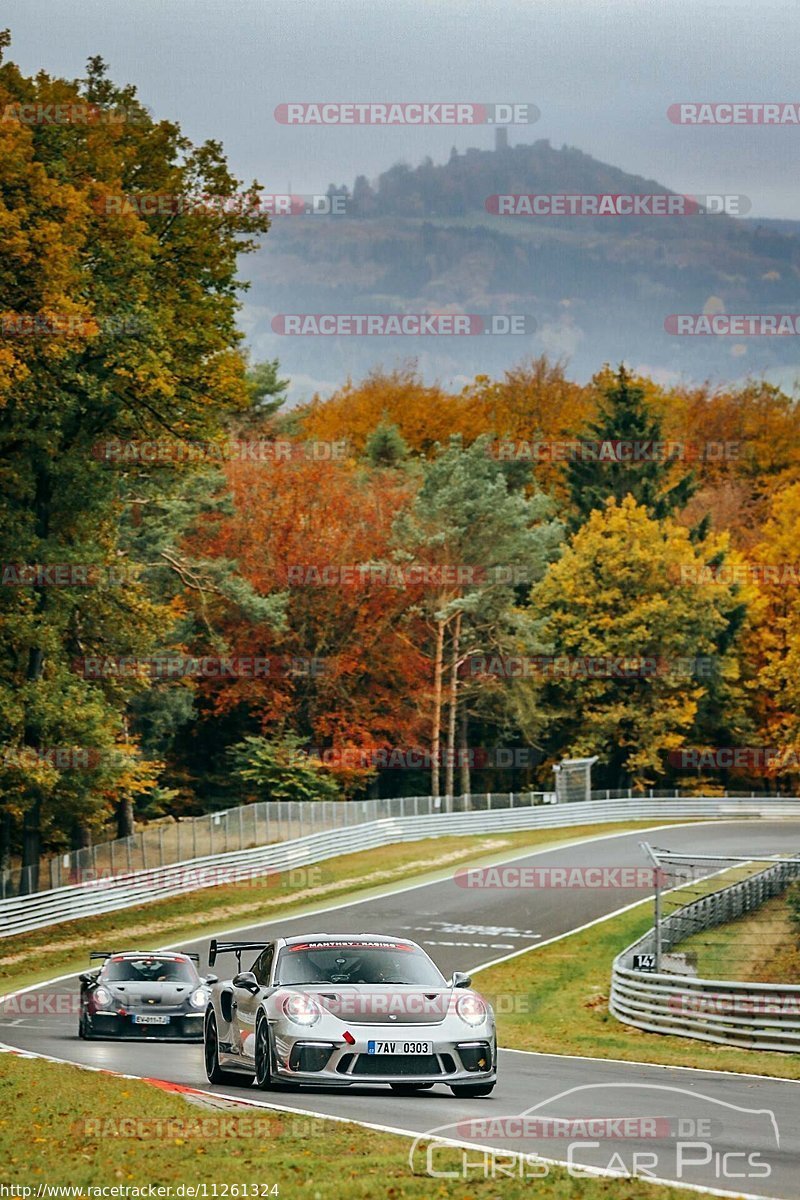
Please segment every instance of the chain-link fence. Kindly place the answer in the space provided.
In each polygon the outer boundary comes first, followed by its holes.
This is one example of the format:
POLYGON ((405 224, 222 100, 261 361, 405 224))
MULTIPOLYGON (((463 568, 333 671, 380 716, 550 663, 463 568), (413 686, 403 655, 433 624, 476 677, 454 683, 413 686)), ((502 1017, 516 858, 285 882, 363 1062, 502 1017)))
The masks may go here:
MULTIPOLYGON (((121 873, 145 869, 297 838, 307 833, 335 829, 385 816, 418 815, 442 811, 463 812, 557 802, 556 792, 499 792, 446 797, 408 797, 350 801, 269 801, 243 805, 193 818, 152 822, 129 837, 98 843, 93 846, 43 858, 38 865, 22 869, 17 863, 0 871, 0 899, 121 873)), ((593 789, 587 798, 595 800, 646 798, 663 799, 693 796, 678 789, 627 789, 593 789)), ((722 797, 764 799, 755 792, 725 792, 722 797)))
POLYGON ((153 823, 127 838, 118 839, 44 859, 37 867, 12 867, 0 872, 0 899, 200 858, 284 841, 386 817, 422 815, 444 811, 463 812, 526 806, 543 803, 551 798, 550 793, 526 792, 518 793, 495 793, 450 797, 410 797, 349 801, 273 801, 253 803, 199 817, 153 823))
POLYGON ((731 931, 724 927, 759 910, 770 900, 783 895, 791 883, 800 878, 800 860, 797 856, 746 858, 742 857, 671 853, 647 847, 656 868, 655 916, 652 943, 655 970, 717 977, 731 980, 752 978, 758 963, 768 963, 771 955, 786 942, 789 914, 784 905, 779 912, 731 931))
POLYGON ((797 930, 784 902, 772 913, 770 904, 800 878, 800 857, 793 855, 774 860, 674 854, 643 845, 656 867, 654 927, 614 959, 609 1010, 619 1020, 643 1030, 754 1049, 800 1053, 800 984, 785 973, 784 959, 787 943, 796 944, 797 930), (767 978, 760 977, 758 963, 762 964, 767 978))

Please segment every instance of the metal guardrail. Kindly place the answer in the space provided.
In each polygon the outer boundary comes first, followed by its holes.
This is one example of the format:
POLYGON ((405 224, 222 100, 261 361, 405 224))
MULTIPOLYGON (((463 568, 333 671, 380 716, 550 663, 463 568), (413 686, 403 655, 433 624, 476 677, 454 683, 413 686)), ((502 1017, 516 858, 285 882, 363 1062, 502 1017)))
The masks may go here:
MULTIPOLYGON (((369 819, 369 813, 358 822, 359 804, 349 806, 356 821, 345 828, 313 833, 283 842, 230 853, 204 857, 150 870, 114 875, 104 879, 0 901, 0 938, 84 917, 101 914, 227 882, 292 870, 338 856, 389 844, 435 837, 576 826, 642 819, 761 817, 769 818, 800 817, 800 799, 686 798, 592 800, 566 805, 518 804, 519 796, 494 797, 493 805, 459 812, 436 811, 434 798, 422 798, 432 810, 416 816, 408 813, 369 819)), ((366 801, 366 806, 388 803, 384 801, 366 801)), ((395 799, 393 805, 409 804, 395 799)))
POLYGON ((438 806, 428 797, 381 798, 357 801, 320 801, 316 802, 272 801, 258 802, 178 820, 154 822, 127 838, 116 839, 45 858, 36 866, 17 866, 0 871, 0 899, 47 890, 119 873, 138 871, 302 837, 308 833, 347 827, 353 824, 382 817, 416 815, 446 807, 447 812, 541 803, 550 793, 524 792, 520 793, 491 793, 439 798, 438 806))
MULTIPOLYGON (((702 979, 669 973, 633 970, 633 954, 655 953, 656 931, 652 929, 618 955, 613 964, 609 1011, 620 1021, 650 1032, 664 1033, 746 1048, 800 1053, 800 985, 702 979)), ((724 887, 679 908, 661 921, 661 952, 666 952, 694 933, 726 923, 757 909, 767 900, 782 893, 800 874, 800 862, 779 862, 743 880, 724 887)))
MULTIPOLYGON (((359 820, 432 811, 430 797, 413 797, 318 802, 264 801, 223 809, 198 816, 152 822, 128 837, 99 842, 91 846, 43 857, 39 864, 23 868, 19 865, 0 869, 0 899, 52 889, 121 871, 145 870, 201 857, 250 848, 272 842, 287 840, 328 829, 341 828, 354 823, 354 812, 359 820)), ((556 793, 524 791, 515 793, 487 793, 439 798, 449 812, 555 801, 556 793)), ((591 792, 588 799, 679 797, 679 789, 636 792, 630 789, 613 791, 605 789, 591 792)))

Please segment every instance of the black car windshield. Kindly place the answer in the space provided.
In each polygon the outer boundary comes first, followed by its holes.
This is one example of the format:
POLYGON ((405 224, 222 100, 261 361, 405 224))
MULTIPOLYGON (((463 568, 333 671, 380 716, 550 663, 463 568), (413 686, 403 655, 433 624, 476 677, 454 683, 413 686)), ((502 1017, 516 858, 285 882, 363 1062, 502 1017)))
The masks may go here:
POLYGON ((127 958, 113 958, 105 963, 101 976, 104 981, 113 982, 171 982, 192 984, 199 981, 199 977, 191 961, 170 959, 157 956, 143 956, 127 958))
POLYGON ((377 944, 356 940, 338 943, 304 943, 287 946, 281 951, 275 979, 281 984, 391 984, 441 987, 445 982, 440 972, 420 949, 407 943, 377 944))

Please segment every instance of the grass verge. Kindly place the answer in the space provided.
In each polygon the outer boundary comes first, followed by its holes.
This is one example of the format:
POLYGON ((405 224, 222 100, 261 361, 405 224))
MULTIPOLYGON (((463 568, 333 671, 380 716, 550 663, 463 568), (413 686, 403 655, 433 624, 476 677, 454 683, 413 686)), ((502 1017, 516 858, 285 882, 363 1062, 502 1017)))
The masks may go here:
MULTIPOLYGON (((117 1078, 72 1067, 0 1054, 0 1183, 31 1188, 34 1197, 39 1186, 70 1186, 73 1196, 93 1197, 89 1187, 170 1188, 161 1195, 177 1197, 179 1185, 206 1186, 205 1196, 306 1198, 314 1200, 372 1200, 376 1197, 495 1200, 501 1188, 503 1200, 528 1200, 534 1180, 477 1174, 473 1166, 468 1178, 459 1178, 462 1157, 459 1151, 436 1152, 435 1169, 457 1171, 454 1179, 433 1178, 425 1173, 424 1155, 413 1172, 408 1159, 411 1140, 350 1124, 254 1109, 201 1108, 176 1092, 167 1092, 143 1082, 117 1078)), ((667 1200, 675 1190, 648 1184, 639 1179, 572 1179, 563 1168, 552 1167, 547 1175, 547 1195, 557 1200, 667 1200)))
POLYGON ((652 926, 652 902, 645 901, 632 910, 476 974, 475 986, 491 995, 527 996, 526 1011, 498 1015, 498 1041, 504 1047, 564 1055, 573 1055, 758 1074, 800 1080, 800 1055, 735 1049, 691 1039, 648 1033, 618 1022, 608 1011, 611 962, 618 953, 652 926))
MULTIPOLYGON (((104 947, 110 937, 118 944, 135 941, 141 946, 162 946, 190 940, 340 902, 401 886, 412 878, 415 883, 445 877, 453 867, 512 856, 515 850, 544 848, 588 836, 646 828, 658 823, 651 820, 498 834, 442 837, 392 845, 334 858, 308 867, 233 884, 203 889, 129 909, 83 919, 0 940, 0 993, 33 984, 60 974, 85 969, 89 947, 104 947)), ((686 822, 664 821, 667 825, 686 822)))
POLYGON ((712 979, 731 979, 753 982, 800 984, 800 947, 798 943, 798 925, 793 919, 785 896, 778 896, 766 902, 757 910, 728 924, 695 934, 681 943, 679 949, 691 956, 700 977, 712 979))

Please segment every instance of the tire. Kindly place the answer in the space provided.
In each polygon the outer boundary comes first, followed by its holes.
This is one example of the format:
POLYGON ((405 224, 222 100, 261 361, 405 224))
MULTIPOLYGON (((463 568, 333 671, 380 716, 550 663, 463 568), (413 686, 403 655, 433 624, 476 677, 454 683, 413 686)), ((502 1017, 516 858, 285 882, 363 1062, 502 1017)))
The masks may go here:
POLYGON ((456 1084, 450 1085, 453 1095, 460 1098, 475 1098, 487 1096, 492 1092, 495 1086, 495 1082, 483 1084, 456 1084))
POLYGON ((216 1019, 212 1011, 207 1015, 204 1025, 204 1055, 206 1074, 210 1083, 236 1083, 241 1082, 239 1078, 235 1073, 224 1070, 220 1067, 218 1049, 218 1039, 216 1019))
POLYGON ((434 1083, 390 1082, 390 1088, 395 1092, 402 1095, 410 1095, 420 1091, 428 1090, 434 1087, 434 1083))
POLYGON ((78 1030, 77 1035, 80 1040, 87 1040, 88 1035, 85 1022, 85 1018, 81 1016, 78 1023, 78 1030))
POLYGON ((255 1034, 255 1082, 257 1087, 262 1090, 271 1090, 273 1086, 273 1077, 271 1069, 271 1050, 269 1028, 266 1018, 260 1017, 257 1022, 255 1034))
POLYGON ((262 1017, 258 1021, 256 1029, 255 1058, 256 1073, 255 1078, 256 1086, 263 1090, 299 1091, 301 1087, 300 1083, 278 1077, 271 1071, 273 1062, 268 1020, 262 1017))

